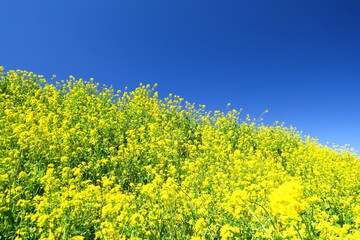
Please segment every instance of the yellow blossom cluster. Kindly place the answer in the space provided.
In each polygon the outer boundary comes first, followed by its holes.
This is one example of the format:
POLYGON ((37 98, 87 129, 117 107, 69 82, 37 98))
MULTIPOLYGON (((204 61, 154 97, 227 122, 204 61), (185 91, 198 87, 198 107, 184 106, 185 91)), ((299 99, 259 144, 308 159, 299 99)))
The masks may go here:
POLYGON ((232 110, 225 112, 207 112, 202 105, 198 108, 179 97, 171 94, 166 99, 159 99, 153 87, 145 84, 130 92, 115 91, 111 88, 101 87, 92 80, 86 81, 72 77, 51 85, 41 75, 19 70, 5 72, 1 66, 0 71, 0 239, 70 239, 75 240, 154 239, 187 239, 192 240, 225 239, 335 239, 360 240, 360 159, 350 151, 321 145, 316 141, 280 124, 266 126, 250 121, 240 121, 240 111, 232 110))

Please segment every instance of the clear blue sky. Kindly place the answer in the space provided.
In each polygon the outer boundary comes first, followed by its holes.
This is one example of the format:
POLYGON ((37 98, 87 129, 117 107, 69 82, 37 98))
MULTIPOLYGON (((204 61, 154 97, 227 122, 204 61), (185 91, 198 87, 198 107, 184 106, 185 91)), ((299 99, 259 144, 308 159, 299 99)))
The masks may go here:
POLYGON ((265 109, 270 111, 264 116, 266 125, 278 121, 297 127, 306 134, 319 138, 321 143, 329 142, 341 145, 350 144, 360 151, 360 1, 302 0, 295 1, 281 0, 228 0, 224 1, 200 0, 118 0, 114 1, 68 0, 56 1, 40 0, 2 0, 0 7, 0 62, 7 70, 20 69, 32 71, 50 78, 52 74, 58 75, 58 81, 71 75, 86 79, 94 77, 96 82, 111 85, 116 89, 133 89, 141 83, 159 83, 157 89, 163 98, 170 93, 179 95, 188 101, 206 105, 208 110, 225 110, 229 101, 235 109, 244 108, 243 113, 257 118, 265 109))

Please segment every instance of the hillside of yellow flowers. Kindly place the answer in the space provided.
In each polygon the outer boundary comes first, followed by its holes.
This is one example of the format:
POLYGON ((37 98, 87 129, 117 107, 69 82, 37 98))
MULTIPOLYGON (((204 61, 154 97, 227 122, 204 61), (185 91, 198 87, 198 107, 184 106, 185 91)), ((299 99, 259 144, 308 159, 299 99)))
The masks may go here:
POLYGON ((70 239, 74 240, 107 239, 185 239, 194 240, 217 239, 299 239, 337 239, 360 240, 360 159, 350 151, 321 145, 316 141, 280 124, 267 126, 249 121, 240 121, 239 111, 219 112, 208 112, 202 107, 196 107, 177 96, 171 95, 163 100, 159 98, 153 87, 141 85, 135 91, 115 91, 111 88, 101 87, 92 80, 88 81, 72 78, 50 85, 42 76, 26 71, 6 71, 0 67, 0 239, 70 239))

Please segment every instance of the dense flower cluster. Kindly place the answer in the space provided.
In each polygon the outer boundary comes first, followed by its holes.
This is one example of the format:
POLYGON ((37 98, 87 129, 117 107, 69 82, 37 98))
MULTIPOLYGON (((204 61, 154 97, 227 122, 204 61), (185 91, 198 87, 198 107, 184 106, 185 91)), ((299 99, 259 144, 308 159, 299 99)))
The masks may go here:
POLYGON ((189 239, 193 240, 216 239, 336 239, 360 240, 360 159, 349 151, 322 146, 312 139, 303 137, 293 129, 277 124, 273 126, 258 125, 250 121, 240 122, 238 111, 206 113, 203 106, 196 108, 179 97, 171 95, 161 101, 152 87, 143 85, 131 92, 115 92, 112 88, 100 87, 95 82, 73 79, 49 85, 42 76, 21 70, 5 72, 0 68, 0 239, 70 239, 74 240, 97 239, 189 239))

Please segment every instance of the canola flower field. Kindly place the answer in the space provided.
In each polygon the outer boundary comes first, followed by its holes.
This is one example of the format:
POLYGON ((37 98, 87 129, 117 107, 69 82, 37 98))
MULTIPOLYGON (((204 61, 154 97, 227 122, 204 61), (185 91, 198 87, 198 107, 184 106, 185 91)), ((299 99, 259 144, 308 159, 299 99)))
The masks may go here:
POLYGON ((42 76, 26 71, 6 71, 1 67, 0 72, 0 239, 70 239, 74 240, 97 239, 188 239, 192 240, 225 239, 337 239, 360 240, 360 159, 350 151, 340 148, 323 146, 316 141, 280 124, 267 126, 250 121, 240 121, 239 111, 207 112, 203 106, 197 107, 174 95, 161 100, 153 87, 141 85, 135 91, 123 92, 100 86, 92 80, 86 81, 73 78, 50 85, 42 76))

